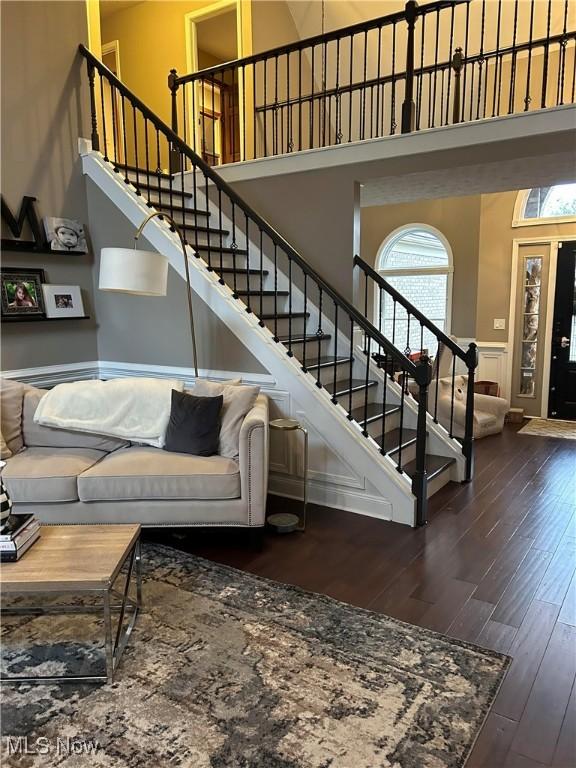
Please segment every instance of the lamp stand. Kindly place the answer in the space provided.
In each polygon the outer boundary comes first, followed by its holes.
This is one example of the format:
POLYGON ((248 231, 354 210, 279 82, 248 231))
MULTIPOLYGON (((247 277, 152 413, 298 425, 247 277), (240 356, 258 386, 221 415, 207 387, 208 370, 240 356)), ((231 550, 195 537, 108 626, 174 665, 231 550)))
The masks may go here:
POLYGON ((195 375, 198 379, 197 352, 192 301, 191 294, 191 287, 189 267, 185 241, 181 231, 175 221, 168 214, 158 211, 154 211, 146 217, 139 227, 134 238, 134 247, 136 250, 136 244, 143 230, 150 220, 156 217, 162 218, 169 222, 172 227, 179 237, 183 252, 187 289, 187 297, 189 321, 192 346, 195 375))

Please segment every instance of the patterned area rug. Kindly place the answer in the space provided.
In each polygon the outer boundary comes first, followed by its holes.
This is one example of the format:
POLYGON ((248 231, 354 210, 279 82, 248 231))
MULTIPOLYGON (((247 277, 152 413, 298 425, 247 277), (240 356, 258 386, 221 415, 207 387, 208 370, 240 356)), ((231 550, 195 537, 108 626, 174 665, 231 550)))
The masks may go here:
MULTIPOLYGON (((395 620, 292 587, 265 580, 158 545, 146 545, 144 553, 146 611, 140 617, 113 685, 3 685, 2 717, 4 765, 121 768, 334 768, 454 768, 463 766, 507 669, 509 658, 395 620), (26 736, 29 751, 44 737, 52 756, 8 756, 8 737, 26 736), (58 739, 87 744, 95 751, 90 757, 54 753, 58 739)), ((99 628, 95 617, 9 617, 3 621, 4 673, 20 673, 94 670, 101 662, 100 647, 86 645, 99 628), (50 629, 57 643, 48 654, 43 644, 50 629)))
POLYGON ((551 419, 532 418, 526 426, 519 430, 519 434, 559 438, 576 440, 576 422, 551 419))

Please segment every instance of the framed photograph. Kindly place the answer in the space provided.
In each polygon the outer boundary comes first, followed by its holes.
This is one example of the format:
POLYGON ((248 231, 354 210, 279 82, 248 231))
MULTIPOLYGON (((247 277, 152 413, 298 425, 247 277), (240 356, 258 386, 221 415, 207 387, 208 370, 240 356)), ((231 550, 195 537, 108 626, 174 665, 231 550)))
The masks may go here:
POLYGON ((85 237, 84 228, 81 222, 71 219, 52 217, 45 217, 43 220, 46 236, 51 251, 76 253, 83 254, 87 252, 87 245, 85 237))
POLYGON ((21 269, 4 267, 0 273, 1 303, 2 316, 6 318, 16 318, 24 316, 37 319, 41 319, 45 317, 42 283, 45 282, 45 274, 43 269, 21 269))
POLYGON ((85 315, 82 299, 80 286, 44 284, 42 287, 46 311, 47 318, 82 317, 85 315))

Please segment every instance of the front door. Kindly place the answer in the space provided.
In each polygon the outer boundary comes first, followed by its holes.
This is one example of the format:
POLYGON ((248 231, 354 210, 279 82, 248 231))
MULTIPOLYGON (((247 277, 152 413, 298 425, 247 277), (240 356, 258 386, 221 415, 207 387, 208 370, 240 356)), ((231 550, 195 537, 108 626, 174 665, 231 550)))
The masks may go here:
POLYGON ((551 355, 549 409, 549 418, 576 420, 576 242, 564 242, 559 247, 558 256, 553 323, 551 355))

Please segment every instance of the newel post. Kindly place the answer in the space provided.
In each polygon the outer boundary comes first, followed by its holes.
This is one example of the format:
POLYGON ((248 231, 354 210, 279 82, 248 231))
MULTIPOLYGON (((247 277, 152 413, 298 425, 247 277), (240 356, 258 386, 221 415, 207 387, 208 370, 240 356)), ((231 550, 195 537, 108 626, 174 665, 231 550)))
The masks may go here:
POLYGON ((405 7, 405 17, 407 24, 406 74, 405 87, 405 97, 402 106, 401 133, 408 133, 413 131, 415 127, 415 115, 416 111, 414 99, 414 50, 415 24, 418 13, 418 4, 413 0, 408 0, 405 7))
MULTIPOLYGON (((177 98, 177 92, 179 88, 178 78, 176 69, 171 69, 168 78, 168 86, 171 93, 171 126, 174 133, 178 135, 178 121, 177 98)), ((170 169, 170 173, 177 173, 182 170, 181 155, 175 146, 171 144, 169 161, 170 169)))
POLYGON ((90 103, 91 113, 91 141, 92 149, 99 152, 100 146, 100 142, 98 132, 97 119, 96 104, 94 80, 95 80, 95 66, 90 62, 88 62, 87 66, 89 82, 90 103))
POLYGON ((453 112, 452 121, 454 125, 461 121, 461 73, 464 63, 464 59, 461 47, 457 47, 452 58, 452 68, 454 72, 454 93, 453 112))
POLYGON ((427 482, 426 459, 427 427, 428 395, 429 386, 432 379, 432 367, 429 357, 422 355, 416 365, 415 380, 419 387, 418 398, 417 432, 416 445, 416 469, 412 478, 412 491, 416 499, 416 525, 421 526, 427 524, 427 482))
POLYGON ((466 467, 465 482, 472 480, 474 459, 473 455, 474 429, 474 387, 475 373, 478 363, 478 353, 476 343, 471 343, 466 353, 466 363, 468 371, 466 402, 465 431, 462 448, 462 451, 466 460, 466 467))

